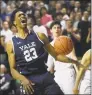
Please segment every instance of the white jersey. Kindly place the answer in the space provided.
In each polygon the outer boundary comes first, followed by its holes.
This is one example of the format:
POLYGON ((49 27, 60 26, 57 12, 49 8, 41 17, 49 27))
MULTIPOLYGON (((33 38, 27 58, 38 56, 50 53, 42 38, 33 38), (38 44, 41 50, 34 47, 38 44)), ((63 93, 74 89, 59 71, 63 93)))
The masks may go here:
POLYGON ((83 78, 84 79, 90 80, 91 79, 90 74, 91 76, 90 68, 91 70, 91 66, 89 66, 89 70, 86 70, 86 71, 83 78))
MULTIPOLYGON (((91 76, 90 78, 91 74, 91 70, 86 70, 84 75, 81 81, 79 89, 79 94, 87 94, 85 95, 91 94, 91 76)), ((90 64, 89 69, 91 69, 91 65, 90 64)))
MULTIPOLYGON (((72 88, 73 89, 75 81, 75 75, 76 77, 75 71, 72 64, 71 63, 67 63, 56 61, 55 60, 52 56, 49 55, 48 58, 47 62, 48 70, 49 72, 54 66, 55 73, 54 74, 55 78, 54 79, 59 86, 60 86, 60 88, 64 93, 65 94, 73 94, 72 88)), ((73 58, 72 57, 71 53, 67 55, 69 58, 73 58)), ((56 41, 54 41, 50 44, 54 45, 54 42, 56 41)))
POLYGON ((10 29, 6 30, 3 29, 0 34, 0 35, 5 37, 5 42, 6 42, 12 39, 13 35, 13 33, 10 29))

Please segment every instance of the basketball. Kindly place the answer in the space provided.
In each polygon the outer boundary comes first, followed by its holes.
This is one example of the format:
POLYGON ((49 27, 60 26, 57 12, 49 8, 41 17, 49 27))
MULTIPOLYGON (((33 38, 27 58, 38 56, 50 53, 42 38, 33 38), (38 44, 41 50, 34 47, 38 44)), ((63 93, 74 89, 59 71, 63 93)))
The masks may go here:
POLYGON ((57 54, 61 54, 66 55, 70 53, 73 49, 73 43, 71 39, 72 38, 70 38, 66 36, 61 36, 59 37, 55 40, 54 46, 55 50, 55 51, 57 54))

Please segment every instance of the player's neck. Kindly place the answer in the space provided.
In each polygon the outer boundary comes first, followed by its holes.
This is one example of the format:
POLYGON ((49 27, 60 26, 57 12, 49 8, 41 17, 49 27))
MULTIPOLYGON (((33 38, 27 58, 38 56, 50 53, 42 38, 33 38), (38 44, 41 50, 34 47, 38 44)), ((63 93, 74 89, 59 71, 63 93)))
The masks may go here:
POLYGON ((27 29, 24 29, 20 28, 19 27, 18 32, 16 35, 21 38, 24 39, 25 39, 28 34, 27 29))

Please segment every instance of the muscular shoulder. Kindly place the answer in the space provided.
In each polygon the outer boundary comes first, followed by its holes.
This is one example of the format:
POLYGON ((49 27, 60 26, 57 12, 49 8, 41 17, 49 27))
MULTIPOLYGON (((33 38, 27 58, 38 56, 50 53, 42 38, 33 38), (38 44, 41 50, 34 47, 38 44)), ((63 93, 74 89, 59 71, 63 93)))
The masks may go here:
POLYGON ((90 49, 87 51, 86 52, 83 57, 83 60, 88 63, 90 64, 91 62, 91 49, 90 49))
POLYGON ((89 58, 91 57, 91 49, 89 49, 85 54, 86 57, 89 58))

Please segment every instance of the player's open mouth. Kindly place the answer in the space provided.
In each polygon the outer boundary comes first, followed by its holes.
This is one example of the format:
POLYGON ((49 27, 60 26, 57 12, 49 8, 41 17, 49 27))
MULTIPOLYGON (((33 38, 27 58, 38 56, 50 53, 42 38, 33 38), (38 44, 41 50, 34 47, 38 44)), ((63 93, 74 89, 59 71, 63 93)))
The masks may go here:
POLYGON ((26 19, 21 19, 21 23, 23 24, 27 24, 27 23, 26 19))

